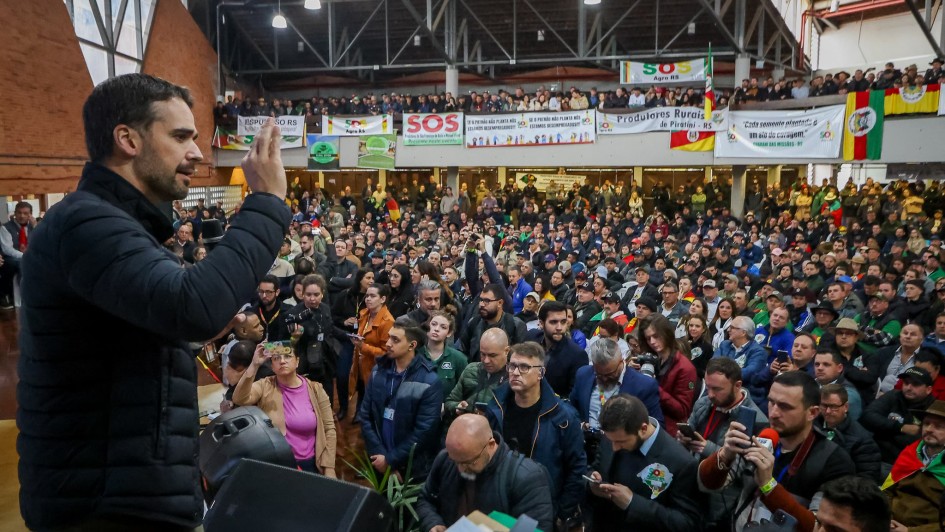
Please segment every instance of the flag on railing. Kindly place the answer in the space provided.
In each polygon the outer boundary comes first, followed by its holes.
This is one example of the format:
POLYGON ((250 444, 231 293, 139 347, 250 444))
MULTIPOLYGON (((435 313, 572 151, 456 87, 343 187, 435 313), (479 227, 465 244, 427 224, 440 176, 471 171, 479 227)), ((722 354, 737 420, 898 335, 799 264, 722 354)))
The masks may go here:
POLYGON ((670 143, 670 148, 675 150, 692 151, 713 151, 715 146, 716 133, 711 131, 702 132, 693 130, 680 130, 671 132, 670 143))
POLYGON ((711 121, 712 117, 712 112, 716 109, 713 82, 713 63, 711 45, 710 43, 709 48, 708 58, 706 66, 706 75, 704 101, 705 121, 711 121))
POLYGON ((848 93, 846 107, 846 129, 843 141, 843 155, 845 160, 878 160, 881 156, 883 138, 885 91, 861 91, 863 92, 848 93))
POLYGON ((931 84, 919 86, 885 89, 885 115, 909 114, 918 113, 934 113, 938 112, 940 84, 931 84))

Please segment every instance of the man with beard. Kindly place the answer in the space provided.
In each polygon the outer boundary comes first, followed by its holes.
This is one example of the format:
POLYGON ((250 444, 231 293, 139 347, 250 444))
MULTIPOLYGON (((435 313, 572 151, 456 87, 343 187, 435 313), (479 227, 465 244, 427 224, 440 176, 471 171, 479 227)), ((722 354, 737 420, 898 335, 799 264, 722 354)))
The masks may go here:
POLYGON ((587 355, 584 351, 572 338, 568 332, 567 321, 567 306, 557 301, 546 301, 539 310, 539 317, 540 329, 530 332, 527 338, 540 344, 545 349, 545 378, 555 393, 562 397, 568 397, 573 387, 578 369, 587 365, 588 360, 587 355))
POLYGON ((504 331, 512 344, 519 343, 525 339, 527 330, 525 322, 504 311, 503 306, 503 289, 501 285, 489 284, 481 291, 478 303, 478 315, 471 318, 463 327, 457 342, 457 349, 464 353, 470 362, 480 361, 480 339, 484 331, 493 328, 499 328, 504 331))
POLYGON ((262 127, 242 164, 250 193, 215 250, 196 268, 186 268, 161 245, 174 235, 170 219, 158 206, 185 198, 196 166, 204 158, 195 142, 197 133, 189 90, 143 73, 113 77, 96 86, 82 109, 89 157, 76 191, 54 206, 32 235, 23 262, 21 325, 17 416, 21 513, 30 529, 191 529, 200 525, 203 502, 197 482, 197 373, 187 341, 204 341, 235 325, 234 316, 272 265, 289 225, 290 214, 284 202, 287 184, 279 147, 281 134, 271 119, 262 127), (135 346, 118 357, 109 346, 135 346), (101 342, 101 331, 110 331, 107 346, 101 342), (55 405, 69 405, 67 417, 55 405), (96 252, 106 242, 109 253, 96 252))
POLYGON ((731 423, 726 435, 724 446, 700 463, 699 470, 700 489, 717 491, 731 484, 742 486, 738 500, 733 504, 731 517, 737 530, 741 530, 749 522, 759 521, 781 510, 798 520, 800 530, 814 530, 815 517, 810 504, 819 499, 820 486, 828 481, 855 473, 855 467, 846 452, 814 428, 813 423, 819 412, 820 395, 819 387, 813 377, 803 372, 793 371, 776 376, 768 396, 770 425, 779 434, 779 443, 773 451, 745 433, 745 427, 736 421, 731 423))
POLYGON ((945 445, 945 401, 936 401, 917 414, 921 419, 921 439, 906 447, 897 458, 884 485, 885 490, 890 501, 893 519, 890 531, 903 532, 910 530, 939 530, 941 526, 941 501, 945 487, 945 466, 942 462, 945 445))
POLYGON ((289 339, 289 332, 285 322, 285 318, 291 307, 280 302, 279 298, 280 292, 278 278, 272 275, 267 275, 259 284, 257 290, 258 302, 254 309, 254 313, 258 316, 265 331, 264 336, 269 342, 289 339))
POLYGON ((463 415, 453 423, 447 433, 445 449, 441 451, 435 460, 417 502, 417 509, 422 531, 443 532, 456 521, 475 510, 488 514, 495 511, 514 516, 526 515, 538 521, 538 527, 544 530, 553 530, 554 514, 548 475, 538 463, 511 450, 498 433, 491 430, 486 418, 476 415, 463 415))
POLYGON ((864 427, 872 432, 879 446, 885 463, 892 463, 903 449, 920 438, 921 424, 913 412, 924 410, 936 400, 931 394, 933 381, 926 370, 916 367, 910 367, 899 376, 903 383, 902 390, 894 390, 886 393, 867 407, 863 414, 861 421, 864 427))
POLYGON ((830 439, 846 450, 853 461, 858 475, 877 483, 880 481, 881 457, 879 448, 873 439, 873 435, 849 415, 849 400, 848 389, 837 383, 821 386, 820 415, 815 423, 830 439))
MULTIPOLYGON (((724 439, 731 422, 731 413, 738 407, 748 408, 755 412, 755 424, 757 431, 768 425, 768 419, 752 400, 750 395, 742 385, 742 370, 735 361, 725 358, 713 358, 706 367, 705 382, 706 395, 696 401, 688 422, 694 433, 692 438, 678 431, 676 438, 691 452, 703 460, 724 445, 724 439)), ((731 502, 737 499, 740 487, 733 485, 718 492, 709 493, 709 506, 710 512, 706 520, 706 528, 710 530, 725 529, 726 517, 730 510, 731 502)))

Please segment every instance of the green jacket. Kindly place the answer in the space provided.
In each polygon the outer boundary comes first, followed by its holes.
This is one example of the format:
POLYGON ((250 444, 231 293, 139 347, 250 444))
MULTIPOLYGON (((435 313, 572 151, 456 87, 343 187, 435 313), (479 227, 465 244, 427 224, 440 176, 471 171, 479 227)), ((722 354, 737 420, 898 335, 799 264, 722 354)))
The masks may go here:
POLYGON ((446 346, 443 353, 437 360, 433 361, 428 350, 425 346, 421 350, 422 355, 432 362, 435 367, 437 376, 443 385, 444 394, 449 393, 459 380, 460 376, 464 371, 468 364, 468 360, 464 354, 452 347, 446 346))
POLYGON ((458 382, 449 392, 445 401, 445 419, 449 421, 456 417, 455 411, 461 401, 466 401, 470 408, 474 408, 476 403, 488 403, 493 397, 492 391, 507 380, 507 373, 505 368, 492 375, 488 374, 482 366, 482 362, 474 362, 467 365, 461 375, 458 382))

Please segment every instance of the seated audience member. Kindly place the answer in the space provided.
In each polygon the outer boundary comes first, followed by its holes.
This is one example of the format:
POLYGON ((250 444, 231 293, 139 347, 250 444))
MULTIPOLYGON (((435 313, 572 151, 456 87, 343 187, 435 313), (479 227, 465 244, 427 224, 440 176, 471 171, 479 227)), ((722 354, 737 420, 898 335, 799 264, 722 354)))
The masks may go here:
POLYGON ((621 394, 605 403, 600 416, 600 423, 605 439, 602 443, 599 470, 591 472, 589 476, 597 481, 589 484, 594 512, 594 530, 603 532, 637 530, 667 531, 698 530, 702 519, 696 480, 697 462, 654 418, 650 417, 643 403, 637 398, 628 394, 621 394))
POLYGON ((905 370, 914 366, 916 354, 923 340, 923 330, 918 324, 908 324, 903 327, 899 335, 900 346, 891 346, 876 352, 876 362, 879 366, 879 377, 881 381, 879 385, 879 394, 884 394, 894 389, 900 374, 905 370))
POLYGON ((906 370, 900 375, 903 385, 902 390, 894 390, 885 394, 867 407, 861 419, 861 424, 874 434, 875 439, 881 450, 883 461, 888 464, 893 462, 903 449, 917 440, 920 435, 920 423, 914 414, 915 411, 925 411, 935 400, 931 393, 933 383, 928 371, 913 367, 906 370))
POLYGON ((855 468, 846 452, 814 428, 813 424, 819 410, 819 387, 813 377, 801 371, 792 371, 775 376, 768 396, 770 425, 781 438, 773 452, 743 432, 746 428, 737 422, 732 422, 726 435, 724 445, 715 453, 702 461, 699 467, 699 486, 708 491, 719 490, 733 483, 742 487, 738 501, 734 503, 733 520, 736 530, 741 530, 748 523, 770 518, 771 514, 781 510, 798 520, 800 530, 810 531, 814 529, 816 504, 821 486, 827 481, 854 474, 855 468))
POLYGON ((889 501, 885 495, 873 481, 857 476, 848 476, 829 481, 822 486, 822 497, 817 515, 817 524, 815 530, 819 532, 886 532, 891 530, 891 515, 889 501))
POLYGON ((787 362, 778 362, 777 357, 769 367, 769 371, 774 375, 789 371, 800 370, 814 376, 814 360, 817 345, 815 340, 809 333, 798 333, 795 337, 787 362))
POLYGON ((586 459, 583 447, 584 443, 577 414, 571 406, 557 397, 545 377, 545 353, 541 346, 533 341, 511 346, 509 360, 507 364, 509 381, 496 389, 486 412, 493 430, 498 431, 510 447, 544 466, 550 475, 556 519, 564 523, 572 523, 580 519, 578 512, 585 488, 582 476, 586 471, 586 459))
POLYGON ((413 469, 410 474, 415 478, 424 478, 437 451, 440 438, 440 413, 443 401, 442 385, 436 374, 433 364, 426 358, 416 354, 426 343, 426 335, 416 322, 400 316, 389 330, 385 356, 379 357, 365 390, 365 396, 360 409, 359 418, 367 452, 376 471, 382 474, 389 468, 404 475, 413 448, 413 469))
POLYGON ((767 409, 765 402, 766 390, 763 384, 764 380, 760 376, 769 374, 767 365, 768 353, 762 345, 755 341, 754 336, 756 327, 750 318, 743 316, 736 316, 728 330, 729 339, 722 342, 715 354, 718 357, 728 358, 735 361, 741 369, 743 382, 746 383, 753 400, 763 412, 767 409), (756 379, 760 383, 758 386, 752 384, 756 379))
POLYGON ((880 482, 881 458, 879 447, 873 439, 873 435, 849 415, 849 399, 848 388, 836 383, 821 386, 820 415, 814 425, 820 428, 828 438, 836 443, 846 451, 852 459, 858 475, 876 482, 880 482))
MULTIPOLYGON (((696 401, 688 423, 694 433, 691 438, 681 431, 677 433, 677 439, 691 452, 701 460, 715 453, 724 443, 724 439, 732 420, 732 413, 739 407, 748 408, 755 412, 755 426, 757 431, 768 426, 768 419, 752 400, 750 395, 742 386, 741 369, 735 361, 727 358, 713 358, 706 367, 705 386, 706 394, 696 401)), ((710 530, 727 530, 727 516, 733 509, 729 507, 738 499, 740 486, 733 484, 718 492, 709 493, 709 505, 704 528, 710 530)))
POLYGON ((821 387, 831 384, 839 384, 847 390, 848 396, 847 404, 849 417, 854 420, 858 420, 862 414, 863 407, 860 396, 856 388, 844 378, 845 372, 845 359, 832 349, 826 348, 819 348, 815 358, 815 378, 821 387))
POLYGON ((845 360, 845 378, 856 386, 864 403, 864 407, 869 405, 875 399, 878 386, 877 384, 892 355, 885 355, 874 353, 867 353, 860 348, 859 339, 863 337, 863 333, 859 331, 854 320, 847 318, 843 318, 831 329, 835 339, 833 346, 836 350, 845 360))
MULTIPOLYGON (((937 400, 945 400, 945 376, 941 372, 943 361, 943 355, 937 350, 923 345, 915 355, 915 367, 919 367, 925 369, 930 375, 933 381, 932 394, 937 400)), ((902 379, 894 387, 898 390, 902 389, 902 379)))
POLYGON ((335 478, 336 432, 329 398, 320 384, 297 374, 299 359, 289 348, 285 352, 269 353, 265 348, 265 344, 258 344, 252 361, 240 379, 233 394, 233 403, 240 406, 257 405, 272 421, 273 425, 283 433, 291 448, 300 469, 304 471, 315 472, 335 478), (257 370, 270 359, 274 375, 254 382, 257 370))
POLYGON ((921 438, 904 448, 896 459, 883 487, 890 501, 893 522, 890 531, 936 531, 945 526, 945 522, 942 518, 941 502, 945 491, 945 466, 942 462, 945 445, 945 401, 936 400, 921 412, 917 414, 921 419, 921 438))
POLYGON ((460 518, 476 510, 486 514, 496 511, 515 517, 526 515, 538 521, 538 528, 553 531, 554 516, 549 479, 542 466, 530 459, 509 449, 499 434, 492 431, 486 419, 478 415, 461 415, 450 427, 447 433, 445 449, 440 452, 434 461, 417 502, 417 509, 422 531, 443 532, 460 518))
POLYGON ((476 405, 488 403, 492 398, 492 392, 499 386, 507 381, 508 377, 507 363, 509 350, 509 339, 505 332, 497 327, 485 331, 479 340, 480 350, 480 361, 470 363, 465 368, 446 399, 444 416, 446 423, 464 413, 476 411, 476 405))
MULTIPOLYGON (((678 423, 687 421, 692 410, 694 399, 697 376, 695 368, 690 360, 683 355, 678 346, 674 332, 674 327, 665 317, 654 313, 639 323, 639 336, 642 349, 646 353, 656 355, 657 359, 654 376, 659 384, 661 410, 665 419, 664 430, 675 438, 678 423)), ((630 367, 639 371, 643 369, 637 357, 629 362, 630 367)))

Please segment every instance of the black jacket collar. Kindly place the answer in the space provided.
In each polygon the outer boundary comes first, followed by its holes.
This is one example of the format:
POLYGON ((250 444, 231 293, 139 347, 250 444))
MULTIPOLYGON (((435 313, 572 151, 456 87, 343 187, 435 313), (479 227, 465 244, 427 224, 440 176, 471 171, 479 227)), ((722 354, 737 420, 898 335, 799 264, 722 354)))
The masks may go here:
POLYGON ((175 233, 169 216, 147 199, 144 195, 121 176, 100 164, 89 162, 85 167, 77 189, 97 196, 125 212, 138 221, 158 242, 163 243, 175 233))

